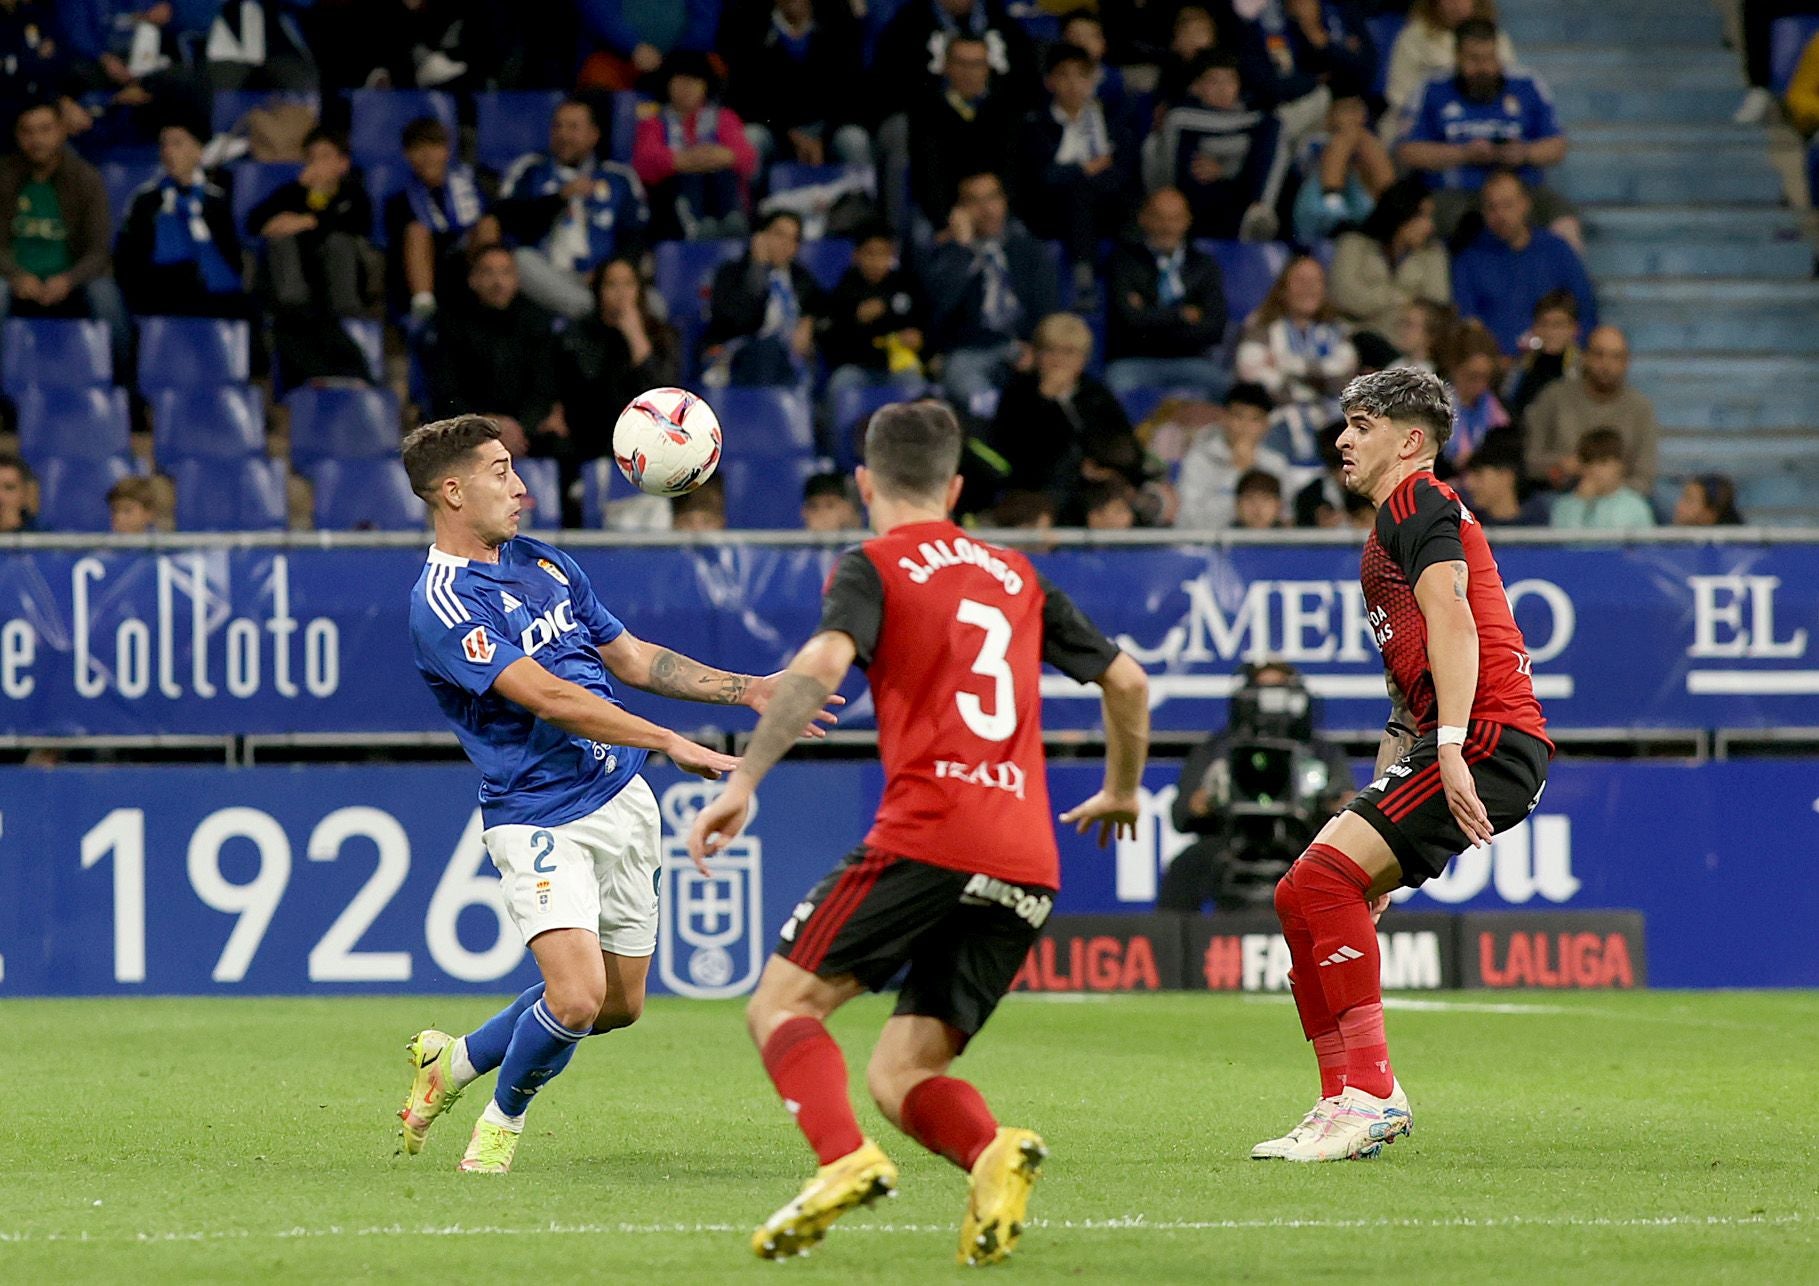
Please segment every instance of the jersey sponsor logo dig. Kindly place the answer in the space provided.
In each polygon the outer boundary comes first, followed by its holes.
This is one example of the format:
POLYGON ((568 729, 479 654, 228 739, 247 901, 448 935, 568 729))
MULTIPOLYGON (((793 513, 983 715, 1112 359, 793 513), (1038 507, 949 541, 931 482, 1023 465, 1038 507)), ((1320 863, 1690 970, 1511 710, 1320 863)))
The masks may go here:
POLYGON ((521 646, 526 655, 533 655, 540 649, 555 641, 559 636, 576 630, 578 626, 572 615, 571 600, 565 597, 549 610, 533 618, 531 622, 521 633, 521 646))

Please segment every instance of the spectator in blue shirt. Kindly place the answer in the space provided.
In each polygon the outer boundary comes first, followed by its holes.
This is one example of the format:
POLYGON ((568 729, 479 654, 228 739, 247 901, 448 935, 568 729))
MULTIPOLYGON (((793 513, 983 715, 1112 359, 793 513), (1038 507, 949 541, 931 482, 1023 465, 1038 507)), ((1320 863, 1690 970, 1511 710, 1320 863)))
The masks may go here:
POLYGON ((586 316, 595 309, 587 277, 600 262, 637 251, 649 215, 643 185, 628 167, 597 158, 601 132, 591 105, 573 98, 559 105, 551 120, 548 154, 528 154, 514 163, 503 180, 496 211, 505 236, 519 247, 515 253, 524 293, 540 306, 572 319, 586 316))
POLYGON ((1578 301, 1581 339, 1598 321, 1591 281, 1575 249, 1553 231, 1531 227, 1532 202, 1520 178, 1505 170, 1493 175, 1483 188, 1480 200, 1485 229, 1453 259, 1453 302, 1462 317, 1478 319, 1492 332, 1504 354, 1515 356, 1540 300, 1552 290, 1568 290, 1578 301))
POLYGON ((1545 85, 1537 77, 1504 69, 1498 51, 1496 26, 1488 21, 1473 19, 1460 24, 1456 34, 1456 74, 1432 79, 1411 103, 1397 158, 1405 168, 1423 172, 1438 190, 1435 219, 1443 237, 1451 237, 1463 216, 1475 206, 1477 194, 1497 169, 1512 169, 1536 195, 1537 213, 1542 222, 1577 246, 1580 237, 1576 215, 1564 197, 1542 186, 1544 168, 1559 164, 1568 148, 1545 85))

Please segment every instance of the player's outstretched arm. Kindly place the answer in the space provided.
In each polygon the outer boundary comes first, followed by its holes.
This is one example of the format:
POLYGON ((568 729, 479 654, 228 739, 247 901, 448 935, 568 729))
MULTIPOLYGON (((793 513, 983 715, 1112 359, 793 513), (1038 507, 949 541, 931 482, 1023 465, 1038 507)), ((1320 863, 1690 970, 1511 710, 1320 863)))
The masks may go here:
POLYGON ((1466 837, 1475 845, 1490 842, 1493 832, 1464 757, 1464 739, 1475 694, 1479 665, 1479 639, 1468 597, 1469 576, 1466 562, 1454 560, 1432 564, 1422 573, 1415 588, 1418 606, 1425 620, 1429 666, 1435 683, 1439 735, 1438 760, 1449 808, 1466 837))
MULTIPOLYGON (((639 639, 628 630, 598 649, 609 671, 622 682, 653 694, 702 703, 749 706, 761 714, 767 709, 782 675, 755 676, 719 670, 668 648, 639 639)), ((831 708, 820 708, 809 718, 804 735, 825 736, 824 724, 834 724, 838 719, 831 708)), ((822 706, 844 705, 844 698, 834 694, 822 706)))
POLYGON ((706 873, 705 858, 723 850, 739 833, 745 823, 755 788, 772 767, 781 760, 844 678, 858 654, 853 638, 842 631, 828 630, 811 637, 776 681, 775 690, 737 768, 723 791, 697 814, 688 839, 689 852, 698 867, 706 873))
POLYGON ((603 744, 642 748, 663 753, 682 769, 713 781, 738 766, 739 759, 712 750, 624 710, 601 697, 553 674, 530 657, 521 657, 499 673, 492 690, 542 719, 575 735, 603 744))
POLYGON ((1128 834, 1134 838, 1141 809, 1139 791, 1149 743, 1149 700, 1147 676, 1135 659, 1120 651, 1099 679, 1107 743, 1104 783, 1099 792, 1059 817, 1062 823, 1074 825, 1079 834, 1098 826, 1098 844, 1103 848, 1114 838, 1128 834))

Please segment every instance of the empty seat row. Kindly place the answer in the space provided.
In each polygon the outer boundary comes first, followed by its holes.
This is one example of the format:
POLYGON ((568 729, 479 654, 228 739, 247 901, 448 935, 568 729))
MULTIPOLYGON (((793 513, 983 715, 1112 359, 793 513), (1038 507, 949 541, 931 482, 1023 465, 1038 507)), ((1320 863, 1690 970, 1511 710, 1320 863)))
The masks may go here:
MULTIPOLYGON (((149 396, 157 390, 246 383, 252 374, 250 325, 244 320, 148 316, 139 318, 136 387, 149 396)), ((116 374, 106 324, 90 320, 12 318, 0 330, 0 388, 16 401, 25 390, 36 387, 85 388, 112 385, 116 374)), ((342 326, 360 349, 372 380, 383 377, 383 331, 379 323, 370 319, 343 319, 342 326)), ((286 384, 283 370, 273 374, 281 388, 286 384)))

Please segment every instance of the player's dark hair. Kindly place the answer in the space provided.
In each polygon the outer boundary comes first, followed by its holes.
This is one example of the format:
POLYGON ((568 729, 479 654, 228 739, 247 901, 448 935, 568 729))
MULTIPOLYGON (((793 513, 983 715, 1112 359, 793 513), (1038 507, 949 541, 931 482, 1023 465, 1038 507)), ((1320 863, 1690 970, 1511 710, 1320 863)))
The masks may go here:
POLYGON ((1436 457, 1451 436, 1455 411, 1450 389, 1435 375, 1414 367, 1394 367, 1354 378, 1341 393, 1341 408, 1347 416, 1357 412, 1394 422, 1417 425, 1426 431, 1428 445, 1436 457))
POLYGON ((405 152, 422 145, 435 144, 448 145, 452 139, 447 126, 440 120, 432 116, 417 117, 407 123, 401 133, 401 145, 405 152))
POLYGON ((1489 42, 1494 44, 1498 37, 1498 28, 1495 23, 1485 18, 1474 17, 1461 22, 1454 31, 1456 45, 1471 41, 1489 42))
POLYGON ((404 438, 401 448, 402 460, 413 491, 427 502, 433 502, 441 481, 462 464, 473 451, 486 442, 499 440, 501 434, 498 425, 491 419, 481 415, 465 414, 421 425, 404 438))
POLYGON ((944 402, 924 399, 887 405, 873 414, 865 433, 864 460, 879 489, 894 498, 940 498, 959 467, 963 436, 953 412, 944 402))
POLYGON ((1067 65, 1076 64, 1089 72, 1095 70, 1095 64, 1090 54, 1080 46, 1069 43, 1057 43, 1049 48, 1043 60, 1043 73, 1046 78, 1067 65))

